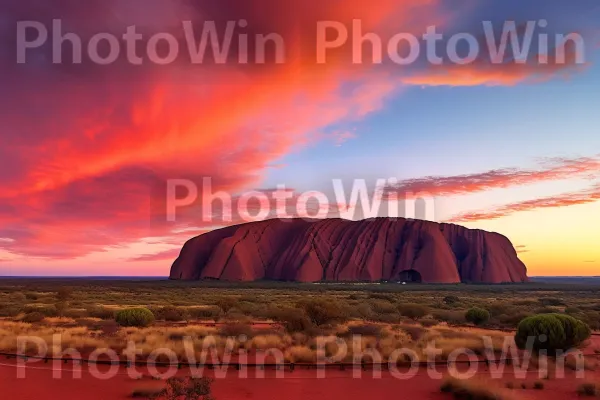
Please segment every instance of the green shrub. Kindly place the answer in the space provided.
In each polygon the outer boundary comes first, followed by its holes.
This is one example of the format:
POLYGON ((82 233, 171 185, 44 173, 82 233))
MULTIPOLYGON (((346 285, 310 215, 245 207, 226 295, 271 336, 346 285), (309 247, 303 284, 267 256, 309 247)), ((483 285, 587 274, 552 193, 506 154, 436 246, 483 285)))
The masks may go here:
POLYGON ((398 307, 399 312, 404 316, 413 320, 417 320, 426 316, 429 312, 429 308, 420 304, 407 303, 405 304, 400 304, 398 307))
POLYGON ((490 313, 486 310, 478 307, 473 307, 465 313, 465 320, 478 326, 486 324, 490 318, 490 313))
POLYGON ((115 314, 115 319, 118 324, 122 326, 129 327, 145 327, 150 325, 154 322, 155 318, 153 313, 149 309, 145 308, 130 308, 119 311, 115 314))
POLYGON ((533 351, 546 350, 552 355, 559 351, 565 351, 579 346, 591 336, 591 331, 588 325, 581 321, 570 316, 562 314, 543 314, 526 318, 519 323, 515 337, 515 342, 519 348, 525 349, 529 338, 532 338, 533 351), (541 335, 545 335, 546 341, 540 340, 541 335))
POLYGON ((533 386, 534 389, 537 390, 543 390, 545 387, 544 383, 540 381, 536 381, 533 386))

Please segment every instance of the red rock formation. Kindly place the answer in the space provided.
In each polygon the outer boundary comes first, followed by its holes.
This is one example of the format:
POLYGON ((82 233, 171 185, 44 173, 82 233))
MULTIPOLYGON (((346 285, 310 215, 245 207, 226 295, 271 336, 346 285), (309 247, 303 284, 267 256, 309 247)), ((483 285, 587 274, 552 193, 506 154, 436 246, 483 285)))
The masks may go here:
POLYGON ((171 279, 185 280, 216 279, 235 281, 276 280, 308 282, 325 281, 418 281, 434 283, 483 282, 488 283, 527 282, 526 269, 509 240, 500 234, 468 229, 460 226, 415 220, 379 218, 360 221, 350 221, 338 219, 314 220, 272 220, 233 226, 210 232, 192 239, 186 243, 171 270, 171 279))

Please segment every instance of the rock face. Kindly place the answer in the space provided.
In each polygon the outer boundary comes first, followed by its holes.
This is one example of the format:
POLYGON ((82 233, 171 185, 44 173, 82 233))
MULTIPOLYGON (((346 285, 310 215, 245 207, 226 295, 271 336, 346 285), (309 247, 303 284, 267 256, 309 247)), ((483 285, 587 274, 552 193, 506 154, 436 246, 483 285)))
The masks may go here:
POLYGON ((314 220, 272 220, 233 226, 210 232, 192 239, 186 243, 171 270, 170 278, 177 280, 215 279, 233 281, 277 280, 306 282, 329 281, 412 281, 428 283, 457 283, 461 282, 492 283, 527 282, 527 271, 510 241, 500 234, 470 229, 455 225, 397 218, 379 218, 360 221, 350 221, 338 219, 314 220))

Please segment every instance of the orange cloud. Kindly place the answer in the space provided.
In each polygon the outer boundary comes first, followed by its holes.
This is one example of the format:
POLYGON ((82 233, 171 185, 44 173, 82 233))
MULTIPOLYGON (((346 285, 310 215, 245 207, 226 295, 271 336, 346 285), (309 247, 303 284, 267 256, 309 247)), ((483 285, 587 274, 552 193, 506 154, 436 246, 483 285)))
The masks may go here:
POLYGON ((182 20, 226 22, 246 18, 252 31, 281 33, 292 48, 287 64, 245 68, 234 65, 189 66, 182 62, 164 68, 145 66, 137 68, 122 63, 108 67, 85 65, 56 65, 46 62, 46 48, 36 52, 40 64, 20 68, 0 66, 9 96, 0 99, 0 112, 5 132, 12 132, 0 150, 5 168, 0 173, 0 233, 13 241, 0 243, 0 248, 19 255, 65 259, 108 250, 151 236, 169 237, 179 226, 167 226, 159 210, 167 178, 185 178, 199 181, 206 176, 213 178, 213 189, 236 193, 259 184, 264 172, 282 156, 298 147, 323 138, 322 131, 334 123, 355 121, 380 108, 383 100, 402 84, 387 74, 375 73, 367 68, 351 69, 334 59, 320 70, 314 70, 314 37, 303 33, 309 29, 312 36, 318 20, 350 21, 360 16, 366 29, 386 29, 390 24, 410 31, 435 19, 437 0, 380 1, 368 5, 359 0, 288 2, 273 0, 188 3, 183 1, 164 2, 148 0, 143 16, 119 2, 109 0, 82 5, 60 1, 51 11, 15 1, 4 19, 41 21, 49 25, 53 17, 61 17, 64 26, 85 36, 97 32, 111 32, 135 23, 150 31, 171 31, 182 20))
POLYGON ((573 43, 569 43, 565 46, 555 49, 551 49, 548 55, 546 63, 539 63, 539 54, 532 54, 525 63, 517 63, 512 60, 505 60, 500 63, 493 63, 487 45, 484 40, 480 40, 481 51, 479 57, 472 63, 463 65, 453 64, 435 65, 418 71, 410 76, 403 79, 404 84, 423 86, 512 86, 523 83, 538 83, 557 78, 567 78, 576 72, 584 70, 588 65, 587 63, 579 64, 577 54, 578 49, 573 43))

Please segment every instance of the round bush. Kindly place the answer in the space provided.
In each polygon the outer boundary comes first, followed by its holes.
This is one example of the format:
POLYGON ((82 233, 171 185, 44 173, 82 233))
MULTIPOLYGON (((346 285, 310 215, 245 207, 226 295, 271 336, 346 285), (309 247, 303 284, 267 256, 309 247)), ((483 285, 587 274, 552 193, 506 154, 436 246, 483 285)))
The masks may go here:
POLYGON ((482 325, 488 322, 490 318, 490 314, 487 310, 477 307, 473 307, 467 311, 465 315, 465 319, 469 322, 473 323, 475 325, 482 325))
POLYGON ((116 312, 115 319, 119 325, 127 327, 145 327, 150 325, 154 322, 155 318, 153 313, 149 310, 145 308, 132 308, 126 309, 116 312))
POLYGON ((515 341, 518 347, 522 349, 526 349, 529 341, 533 351, 545 350, 552 354, 558 351, 566 351, 579 346, 591 336, 591 331, 588 325, 581 321, 568 315, 560 314, 543 314, 526 318, 519 323, 515 337, 515 341))

